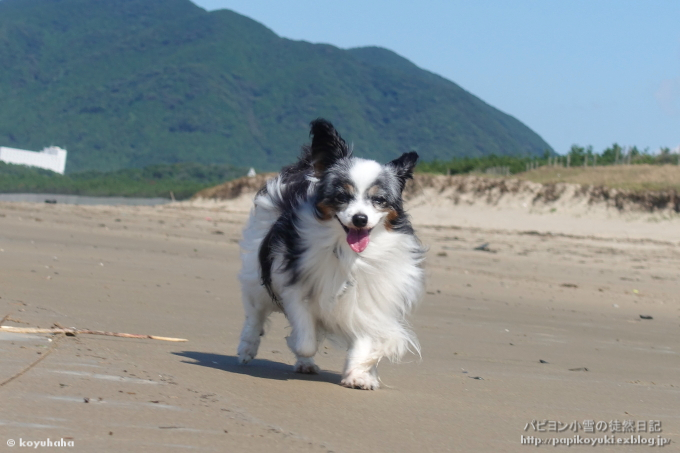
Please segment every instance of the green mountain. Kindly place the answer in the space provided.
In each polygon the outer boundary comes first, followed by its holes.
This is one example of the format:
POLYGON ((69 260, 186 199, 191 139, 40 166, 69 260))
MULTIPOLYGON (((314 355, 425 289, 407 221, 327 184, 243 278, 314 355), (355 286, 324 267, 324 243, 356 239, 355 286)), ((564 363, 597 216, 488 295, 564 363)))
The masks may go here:
POLYGON ((385 161, 406 150, 416 149, 425 160, 446 160, 459 155, 540 155, 550 146, 520 121, 493 108, 450 81, 421 69, 389 50, 373 47, 344 50, 336 47, 281 38, 257 22, 228 10, 208 12, 185 0, 0 0, 0 146, 38 150, 51 143, 68 149, 67 172, 138 167, 160 163, 192 162, 226 164, 271 170, 291 161, 307 138, 309 120, 322 116, 332 121, 347 140, 353 142, 356 154, 385 161))

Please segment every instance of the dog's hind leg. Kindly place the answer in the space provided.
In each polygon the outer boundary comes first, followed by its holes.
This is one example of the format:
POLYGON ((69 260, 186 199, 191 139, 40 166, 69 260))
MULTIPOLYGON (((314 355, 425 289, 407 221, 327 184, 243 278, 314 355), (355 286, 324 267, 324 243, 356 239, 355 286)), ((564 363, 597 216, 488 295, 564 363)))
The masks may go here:
POLYGON ((295 372, 306 374, 318 374, 319 368, 315 363, 313 357, 317 352, 319 344, 317 330, 317 322, 310 309, 309 302, 298 297, 297 291, 292 290, 283 295, 284 311, 292 329, 290 336, 286 339, 289 347, 296 356, 295 372))
POLYGON ((249 291, 243 288, 243 303, 245 311, 245 320, 238 348, 238 361, 242 364, 246 364, 256 356, 259 348, 261 336, 264 335, 264 326, 268 316, 272 313, 273 309, 272 303, 268 299, 267 293, 262 294, 262 290, 249 291))

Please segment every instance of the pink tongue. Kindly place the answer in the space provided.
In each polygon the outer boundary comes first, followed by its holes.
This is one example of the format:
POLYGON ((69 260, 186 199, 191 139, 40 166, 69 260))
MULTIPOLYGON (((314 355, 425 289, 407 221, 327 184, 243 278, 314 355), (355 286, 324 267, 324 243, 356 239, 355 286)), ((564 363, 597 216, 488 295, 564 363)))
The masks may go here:
POLYGON ((369 230, 365 229, 350 229, 347 235, 347 241, 351 249, 357 253, 360 253, 366 249, 370 241, 369 236, 369 230))

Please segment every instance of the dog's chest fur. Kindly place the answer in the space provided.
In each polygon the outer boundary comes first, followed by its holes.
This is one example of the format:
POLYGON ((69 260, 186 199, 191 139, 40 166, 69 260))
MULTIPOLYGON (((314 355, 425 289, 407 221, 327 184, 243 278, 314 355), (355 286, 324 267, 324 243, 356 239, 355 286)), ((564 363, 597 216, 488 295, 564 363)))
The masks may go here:
POLYGON ((305 249, 300 259, 300 288, 311 308, 322 322, 333 330, 354 329, 366 319, 377 320, 385 315, 401 317, 410 307, 410 301, 418 298, 416 292, 422 277, 422 270, 419 266, 422 259, 422 249, 413 236, 383 230, 376 231, 368 248, 360 255, 351 250, 343 237, 343 233, 333 221, 320 224, 314 220, 315 225, 309 229, 302 227, 305 249))

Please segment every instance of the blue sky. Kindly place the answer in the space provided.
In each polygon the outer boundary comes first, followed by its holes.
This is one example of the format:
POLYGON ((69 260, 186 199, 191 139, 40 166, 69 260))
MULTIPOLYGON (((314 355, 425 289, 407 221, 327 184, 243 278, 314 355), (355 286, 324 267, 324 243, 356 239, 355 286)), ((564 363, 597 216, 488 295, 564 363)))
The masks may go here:
POLYGON ((680 0, 480 0, 363 1, 291 0, 195 0, 196 4, 208 10, 228 8, 254 19, 286 38, 332 44, 342 48, 375 45, 393 50, 421 67, 451 80, 495 107, 519 119, 539 134, 561 154, 573 144, 592 145, 597 152, 616 142, 625 146, 649 147, 653 152, 663 145, 674 148, 680 145, 680 0))

